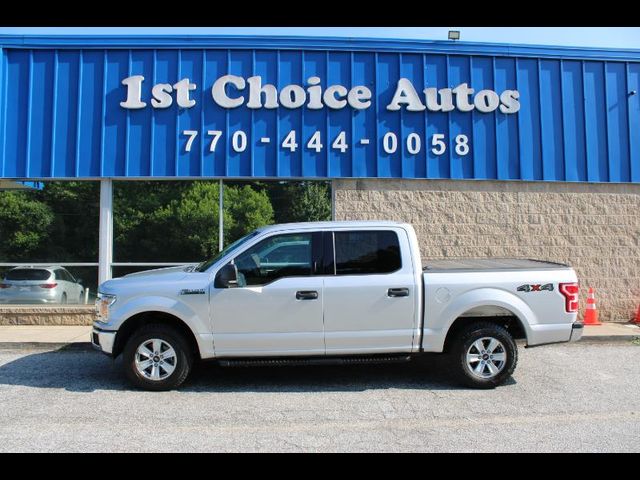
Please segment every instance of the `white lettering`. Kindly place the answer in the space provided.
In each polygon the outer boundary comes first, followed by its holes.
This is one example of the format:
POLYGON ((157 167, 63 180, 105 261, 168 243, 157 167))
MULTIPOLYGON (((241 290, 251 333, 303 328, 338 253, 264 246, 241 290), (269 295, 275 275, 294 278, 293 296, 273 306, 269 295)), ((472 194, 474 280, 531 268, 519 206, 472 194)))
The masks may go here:
POLYGON ((244 95, 237 98, 232 98, 227 95, 225 90, 227 84, 232 84, 236 89, 241 90, 245 88, 245 80, 241 77, 230 75, 226 75, 219 78, 213 85, 211 91, 213 99, 218 105, 224 108, 236 108, 242 105, 244 101, 244 95))
POLYGON ((436 88, 426 88, 424 91, 426 99, 426 103, 428 111, 439 111, 448 112, 454 110, 452 98, 452 90, 448 88, 442 89, 438 91, 436 88), (440 102, 438 102, 438 93, 440 97, 440 102))
POLYGON ((261 98, 264 93, 265 99, 264 108, 273 109, 279 106, 277 98, 277 91, 275 86, 270 84, 262 85, 262 80, 260 76, 254 76, 247 79, 247 83, 249 84, 249 100, 246 106, 251 109, 258 109, 263 107, 261 98))
POLYGON ((500 101, 503 103, 500 106, 500 111, 505 114, 514 113, 518 112, 520 108, 520 104, 518 100, 520 95, 518 91, 514 90, 505 90, 500 96, 500 101))
POLYGON ((474 108, 474 104, 469 102, 469 96, 473 94, 474 90, 469 88, 467 83, 463 83, 454 88, 452 91, 456 96, 456 105, 459 110, 465 112, 472 111, 474 108))
POLYGON ((145 78, 141 75, 134 75, 124 79, 121 83, 127 87, 127 96, 126 101, 120 102, 120 106, 127 109, 140 109, 145 107, 146 103, 141 100, 141 85, 145 78))
POLYGON ((335 95, 338 94, 340 98, 344 98, 348 92, 346 88, 340 85, 332 85, 325 90, 323 97, 324 102, 329 108, 334 109, 341 109, 345 107, 348 102, 345 100, 338 100, 335 95))
POLYGON ((169 84, 160 83, 156 85, 152 88, 152 96, 151 105, 155 108, 159 108, 161 109, 170 107, 173 103, 173 99, 171 94, 173 91, 173 87, 169 84))
POLYGON ((499 106, 500 102, 499 97, 497 93, 491 90, 482 90, 475 96, 474 101, 475 107, 481 112, 485 113, 489 113, 495 110, 499 106))
POLYGON ((179 107, 184 108, 192 108, 196 103, 194 99, 190 99, 190 91, 194 90, 197 88, 196 84, 190 83, 190 79, 186 78, 176 83, 173 87, 177 94, 177 103, 179 107))
POLYGON ((287 85, 281 90, 280 95, 280 103, 286 108, 292 109, 301 107, 305 103, 306 99, 306 93, 303 88, 297 85, 287 85))
POLYGON ((370 100, 372 96, 372 92, 368 88, 364 86, 359 86, 352 88, 348 95, 348 102, 351 107, 355 109, 360 110, 368 108, 371 104, 370 100))
POLYGON ((401 109, 401 104, 407 105, 406 109, 409 111, 424 111, 426 107, 422 103, 412 83, 407 78, 401 78, 398 82, 397 87, 391 102, 387 107, 387 110, 396 111, 401 109))
POLYGON ((319 85, 321 80, 318 76, 308 78, 307 83, 311 86, 306 89, 309 95, 309 102, 306 106, 310 109, 317 110, 323 108, 323 104, 321 98, 322 89, 320 85, 319 85))
MULTIPOLYGON (((281 106, 288 109, 295 109, 305 107, 311 110, 319 110, 325 107, 335 110, 343 109, 347 105, 356 110, 364 110, 371 107, 373 95, 371 89, 363 85, 357 85, 350 89, 340 84, 332 85, 323 90, 320 77, 314 76, 307 78, 306 85, 291 84, 283 86, 281 90, 271 84, 262 84, 262 76, 252 76, 246 79, 235 75, 224 75, 217 79, 211 87, 211 96, 215 103, 223 108, 236 108, 246 104, 248 109, 274 109, 281 106), (248 84, 248 93, 241 94, 248 84)), ((426 110, 434 112, 450 112, 454 110, 469 112, 475 109, 483 113, 488 113, 498 110, 506 114, 516 113, 520 110, 519 94, 518 90, 504 90, 501 94, 489 89, 481 90, 474 96, 475 91, 465 82, 451 88, 438 89, 431 87, 424 88, 422 99, 408 78, 399 78, 393 96, 386 109, 390 111, 399 111, 422 112, 426 110)), ((197 85, 188 78, 184 78, 174 84, 158 83, 151 88, 151 107, 159 109, 167 109, 175 102, 181 108, 190 108, 196 105, 196 100, 191 98, 191 92, 197 90, 197 85)), ((145 79, 141 74, 125 78, 121 83, 126 87, 126 100, 119 103, 124 109, 142 109, 148 105, 142 98, 142 83, 145 79)))

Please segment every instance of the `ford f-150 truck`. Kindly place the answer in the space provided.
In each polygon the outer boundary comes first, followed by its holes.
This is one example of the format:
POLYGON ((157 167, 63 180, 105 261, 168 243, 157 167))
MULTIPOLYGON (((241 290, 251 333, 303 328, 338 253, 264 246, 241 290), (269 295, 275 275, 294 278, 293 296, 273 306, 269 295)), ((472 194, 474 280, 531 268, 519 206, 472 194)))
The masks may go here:
POLYGON ((452 373, 466 386, 490 389, 503 383, 513 374, 517 361, 517 339, 530 346, 579 340, 584 326, 577 321, 578 284, 575 272, 570 267, 556 263, 518 259, 459 259, 422 261, 414 228, 408 224, 378 221, 347 221, 272 225, 257 229, 219 252, 215 257, 200 264, 152 270, 106 281, 100 285, 91 343, 98 349, 114 358, 122 353, 125 373, 136 386, 155 391, 177 388, 187 377, 195 360, 212 358, 224 366, 310 364, 338 364, 404 361, 427 352, 447 353, 452 373))

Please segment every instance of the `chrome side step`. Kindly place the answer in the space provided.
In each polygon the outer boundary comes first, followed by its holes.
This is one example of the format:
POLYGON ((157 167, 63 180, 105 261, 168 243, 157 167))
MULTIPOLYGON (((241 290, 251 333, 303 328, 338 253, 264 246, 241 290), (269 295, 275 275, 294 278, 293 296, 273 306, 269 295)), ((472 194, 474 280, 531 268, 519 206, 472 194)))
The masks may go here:
POLYGON ((254 358, 222 359, 218 360, 219 365, 226 367, 247 367, 270 366, 296 366, 319 365, 348 365, 371 364, 396 363, 407 362, 411 360, 411 355, 405 354, 400 354, 396 355, 373 355, 363 356, 359 355, 339 357, 311 357, 307 358, 301 357, 254 358))

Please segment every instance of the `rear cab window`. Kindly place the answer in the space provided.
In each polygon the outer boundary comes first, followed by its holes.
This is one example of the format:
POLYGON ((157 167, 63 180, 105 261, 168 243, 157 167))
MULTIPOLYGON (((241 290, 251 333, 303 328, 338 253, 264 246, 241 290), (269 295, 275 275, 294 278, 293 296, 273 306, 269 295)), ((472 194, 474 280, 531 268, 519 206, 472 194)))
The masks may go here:
POLYGON ((396 232, 388 230, 357 230, 353 231, 334 231, 335 251, 335 267, 336 275, 358 275, 385 274, 395 272, 402 268, 402 263, 399 240, 396 232))

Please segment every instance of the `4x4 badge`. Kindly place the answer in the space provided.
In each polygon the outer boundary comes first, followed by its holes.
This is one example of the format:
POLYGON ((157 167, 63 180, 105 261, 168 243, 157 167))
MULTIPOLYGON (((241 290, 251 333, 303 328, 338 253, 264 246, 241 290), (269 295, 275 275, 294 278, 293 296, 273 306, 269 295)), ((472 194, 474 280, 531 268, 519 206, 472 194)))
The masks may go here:
POLYGON ((517 287, 517 291, 527 292, 546 291, 552 291, 555 289, 554 288, 552 283, 544 284, 544 285, 538 284, 530 284, 532 285, 527 284, 517 287))

